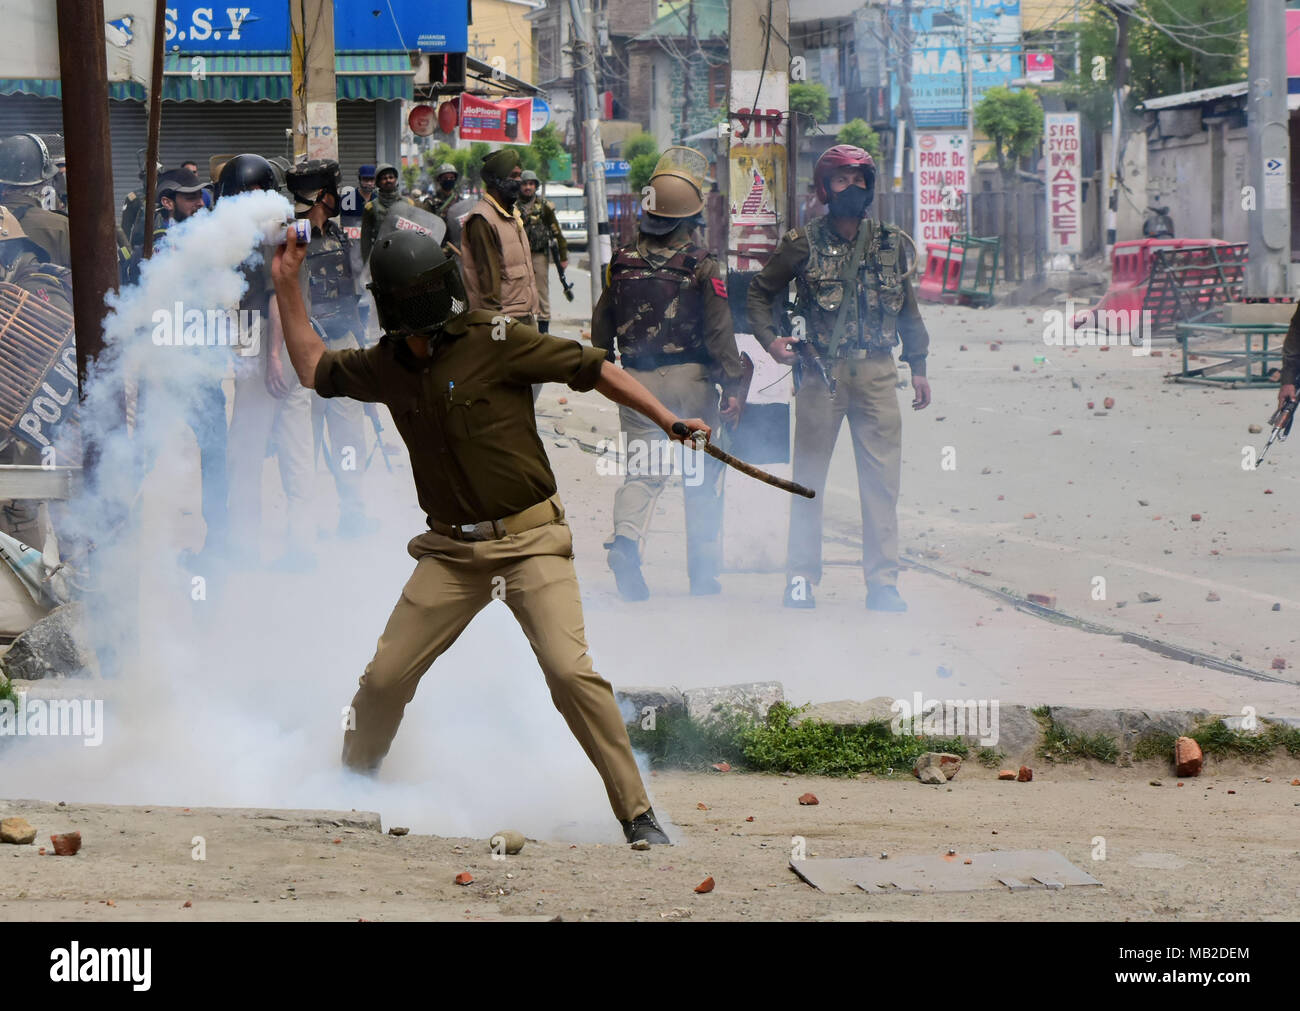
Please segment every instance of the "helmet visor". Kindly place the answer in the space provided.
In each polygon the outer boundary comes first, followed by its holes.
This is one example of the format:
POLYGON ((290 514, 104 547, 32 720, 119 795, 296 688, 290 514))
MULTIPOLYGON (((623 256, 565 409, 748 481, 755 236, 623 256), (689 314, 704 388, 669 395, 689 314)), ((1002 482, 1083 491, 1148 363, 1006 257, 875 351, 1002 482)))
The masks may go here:
POLYGON ((416 276, 411 282, 401 286, 381 286, 373 281, 367 286, 373 295, 381 328, 390 334, 417 335, 437 329, 467 308, 467 298, 460 275, 453 261, 448 260, 416 276))

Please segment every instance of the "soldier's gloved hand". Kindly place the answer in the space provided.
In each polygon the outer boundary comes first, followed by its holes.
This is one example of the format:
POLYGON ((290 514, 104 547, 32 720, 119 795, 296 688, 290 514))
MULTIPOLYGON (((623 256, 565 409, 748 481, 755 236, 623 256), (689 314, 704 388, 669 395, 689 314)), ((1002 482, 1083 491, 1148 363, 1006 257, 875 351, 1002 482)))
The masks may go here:
POLYGON ((700 418, 687 418, 683 419, 674 417, 668 424, 664 426, 671 439, 687 444, 693 444, 692 434, 698 431, 704 431, 707 441, 711 440, 712 428, 700 418), (685 426, 687 435, 679 435, 673 431, 673 426, 679 421, 685 426))
POLYGON ((727 396, 725 406, 721 409, 720 414, 721 418, 729 424, 734 426, 738 422, 741 412, 741 404, 737 397, 733 396, 727 396))
POLYGON ((768 346, 768 353, 777 361, 783 364, 793 364, 797 359, 797 353, 792 349, 796 338, 786 337, 779 337, 768 346))
POLYGON ((912 383, 915 395, 912 404, 913 410, 922 410, 931 403, 931 390, 927 378, 923 376, 912 376, 912 383))

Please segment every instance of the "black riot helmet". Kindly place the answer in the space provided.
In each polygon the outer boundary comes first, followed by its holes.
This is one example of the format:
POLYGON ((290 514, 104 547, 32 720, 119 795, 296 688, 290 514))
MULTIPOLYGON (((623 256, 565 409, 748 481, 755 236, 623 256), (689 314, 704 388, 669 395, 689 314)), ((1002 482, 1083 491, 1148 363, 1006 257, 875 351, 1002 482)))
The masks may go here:
POLYGON ((293 164, 285 173, 285 185, 297 202, 309 205, 316 203, 325 193, 334 196, 336 207, 339 201, 339 188, 341 181, 341 172, 338 162, 330 159, 313 159, 293 164))
POLYGON ((57 170, 45 140, 39 134, 27 133, 0 138, 0 185, 26 186, 40 184, 54 177, 57 170))
POLYGON ((226 162, 217 181, 215 199, 257 189, 274 191, 278 189, 275 171, 267 159, 255 154, 240 154, 226 162))
POLYGON ((373 295, 380 325, 386 333, 401 336, 427 336, 466 309, 467 300, 461 279, 454 262, 447 257, 433 238, 420 232, 401 230, 383 238, 375 244, 369 259, 372 282, 367 286, 373 295))

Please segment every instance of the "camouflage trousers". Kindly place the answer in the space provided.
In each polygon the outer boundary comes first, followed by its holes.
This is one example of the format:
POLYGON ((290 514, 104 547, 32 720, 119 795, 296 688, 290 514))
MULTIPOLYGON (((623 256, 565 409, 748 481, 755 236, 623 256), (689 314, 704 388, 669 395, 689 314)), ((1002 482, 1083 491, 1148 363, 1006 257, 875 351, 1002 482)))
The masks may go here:
POLYGON ((792 498, 788 544, 787 575, 818 583, 822 574, 823 508, 828 470, 840 429, 847 418, 856 463, 862 525, 863 572, 868 586, 896 586, 899 568, 897 511, 901 466, 901 416, 897 392, 898 370, 891 354, 837 361, 830 368, 838 389, 833 399, 821 377, 806 377, 796 397, 793 480, 817 491, 815 499, 792 498))

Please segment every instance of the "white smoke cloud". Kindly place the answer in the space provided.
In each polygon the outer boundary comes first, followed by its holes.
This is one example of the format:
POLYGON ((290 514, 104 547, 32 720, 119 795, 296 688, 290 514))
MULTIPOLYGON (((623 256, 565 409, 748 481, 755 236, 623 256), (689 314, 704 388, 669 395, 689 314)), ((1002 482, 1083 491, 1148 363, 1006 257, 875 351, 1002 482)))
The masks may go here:
MULTIPOLYGON (((123 668, 113 681, 65 682, 60 693, 106 698, 104 744, 89 750, 77 739, 0 739, 6 795, 83 802, 199 806, 262 806, 378 810, 387 824, 404 824, 419 832, 485 837, 508 826, 535 837, 607 842, 622 839, 598 777, 552 704, 536 660, 508 609, 493 602, 426 676, 377 781, 356 777, 341 768, 342 714, 414 563, 404 550, 406 540, 424 528, 407 467, 389 476, 378 457, 363 481, 367 507, 381 522, 381 533, 365 543, 329 541, 318 549, 319 570, 309 575, 236 573, 206 586, 206 599, 196 601, 192 573, 176 564, 177 549, 201 543, 197 449, 182 412, 196 390, 228 373, 230 348, 157 346, 153 339, 156 311, 181 301, 187 311, 232 307, 245 289, 237 267, 264 239, 268 222, 282 222, 290 205, 276 193, 252 193, 226 199, 169 231, 165 247, 142 267, 140 282, 111 300, 103 354, 81 413, 83 427, 107 434, 98 485, 74 504, 59 531, 96 540, 103 586, 86 600, 100 645, 139 616, 139 644, 123 654, 123 668), (112 391, 129 378, 153 385, 128 439, 112 391), (130 512, 139 531, 137 548, 125 555, 126 534, 113 523, 130 512), (142 455, 156 461, 141 484, 137 462, 142 455)), ((263 508, 264 540, 283 539, 284 502, 275 483, 276 508, 263 508)), ((322 465, 314 491, 320 517, 333 517, 336 490, 322 465)), ((261 447, 231 446, 229 453, 261 452, 261 447)))

